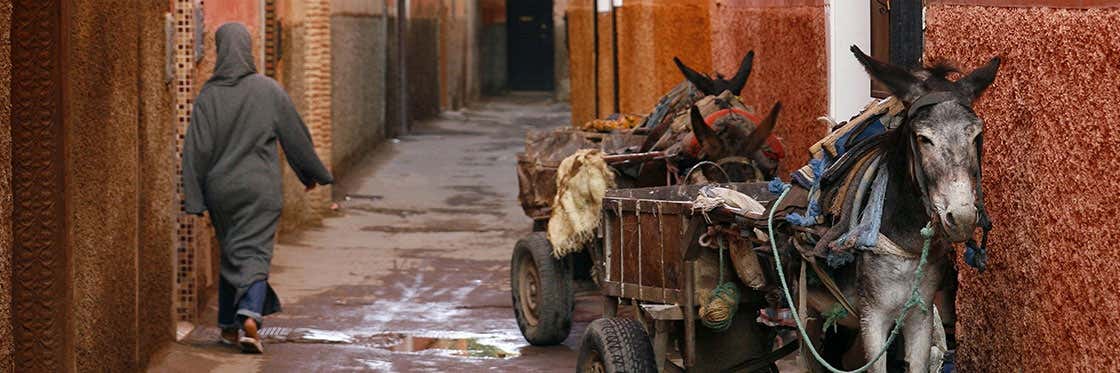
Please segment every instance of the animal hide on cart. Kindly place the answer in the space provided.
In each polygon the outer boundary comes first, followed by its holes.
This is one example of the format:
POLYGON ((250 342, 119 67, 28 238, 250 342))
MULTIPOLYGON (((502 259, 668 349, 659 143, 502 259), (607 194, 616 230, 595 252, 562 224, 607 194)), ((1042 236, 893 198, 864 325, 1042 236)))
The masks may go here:
POLYGON ((547 230, 548 240, 553 244, 553 256, 558 258, 581 250, 586 242, 593 238, 595 230, 599 225, 601 217, 602 201, 608 188, 614 188, 614 174, 604 160, 604 153, 597 149, 582 149, 562 161, 557 171, 556 184, 556 193, 547 230))

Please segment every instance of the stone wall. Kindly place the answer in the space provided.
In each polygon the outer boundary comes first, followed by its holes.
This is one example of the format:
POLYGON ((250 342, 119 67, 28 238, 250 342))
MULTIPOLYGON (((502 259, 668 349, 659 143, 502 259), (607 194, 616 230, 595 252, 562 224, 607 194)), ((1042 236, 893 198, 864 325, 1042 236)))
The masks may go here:
POLYGON ((741 95, 746 103, 752 106, 760 113, 766 113, 776 101, 781 101, 783 105, 775 133, 782 138, 788 150, 780 167, 782 176, 808 162, 807 149, 824 135, 827 129, 815 119, 828 113, 828 82, 825 9, 823 0, 777 0, 763 6, 756 0, 720 0, 711 6, 711 57, 714 70, 732 76, 746 52, 752 49, 756 52, 751 75, 741 95))
POLYGON ((386 19, 382 13, 382 8, 368 11, 346 12, 338 8, 336 2, 331 19, 332 45, 332 121, 333 135, 332 155, 335 177, 344 177, 350 169, 386 137, 386 104, 387 50, 386 19))
MULTIPOLYGON (((0 372, 14 372, 11 314, 12 235, 10 223, 0 224, 0 372)), ((12 6, 10 2, 2 2, 0 6, 0 123, 10 123, 11 106, 10 97, 11 58, 10 49, 10 33, 12 6)), ((12 194, 10 182, 11 178, 11 127, 3 124, 0 128, 0 222, 11 222, 12 194)))
POLYGON ((1115 182, 1120 176, 1120 140, 1114 123, 1120 109, 1115 100, 1120 94, 1120 9, 1062 9, 943 5, 937 2, 926 11, 926 60, 947 59, 967 71, 998 55, 1004 59, 998 77, 974 108, 985 121, 984 183, 987 206, 995 225, 990 238, 988 270, 981 274, 961 263, 957 309, 958 364, 961 371, 1103 371, 1120 365, 1120 336, 1115 331, 1120 322, 1120 273, 1114 269, 1120 260, 1120 227, 1115 182))

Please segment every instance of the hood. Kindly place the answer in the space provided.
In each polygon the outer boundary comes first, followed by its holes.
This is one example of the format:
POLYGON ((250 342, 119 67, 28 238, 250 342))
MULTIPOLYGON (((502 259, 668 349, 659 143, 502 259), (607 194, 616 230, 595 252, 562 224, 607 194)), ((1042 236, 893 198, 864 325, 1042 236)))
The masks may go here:
POLYGON ((217 58, 213 74, 208 83, 231 86, 237 84, 243 77, 256 73, 250 33, 242 23, 227 23, 220 26, 215 35, 217 51, 217 58))

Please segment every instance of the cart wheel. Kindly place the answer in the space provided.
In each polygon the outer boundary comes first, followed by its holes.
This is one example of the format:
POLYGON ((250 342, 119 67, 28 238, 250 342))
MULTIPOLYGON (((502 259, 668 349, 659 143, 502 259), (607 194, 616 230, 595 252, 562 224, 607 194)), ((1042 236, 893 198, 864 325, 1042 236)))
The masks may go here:
POLYGON ((543 232, 537 232, 525 237, 518 241, 514 249, 511 265, 511 290, 515 314, 519 328, 527 341, 534 345, 554 345, 563 342, 569 334, 574 306, 573 281, 569 260, 559 260, 552 257, 552 247, 543 232))
POLYGON ((589 325, 583 339, 580 349, 577 372, 586 373, 641 372, 656 372, 655 356, 649 339, 641 323, 633 319, 617 318, 604 318, 596 320, 589 325))

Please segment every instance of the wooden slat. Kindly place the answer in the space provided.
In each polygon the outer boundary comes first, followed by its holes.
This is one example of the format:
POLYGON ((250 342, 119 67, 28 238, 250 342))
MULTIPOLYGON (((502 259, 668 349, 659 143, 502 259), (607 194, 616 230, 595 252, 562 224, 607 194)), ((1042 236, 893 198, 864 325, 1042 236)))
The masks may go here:
POLYGON ((680 237, 685 229, 684 223, 685 219, 679 215, 662 215, 662 223, 665 228, 662 232, 662 242, 664 250, 664 267, 663 272, 665 276, 664 287, 672 289, 683 289, 683 256, 680 237))
POLYGON ((643 210, 639 217, 640 229, 639 241, 641 251, 639 252, 640 268, 639 278, 637 283, 643 286, 658 287, 664 287, 663 279, 664 264, 661 260, 661 252, 663 245, 659 224, 659 217, 656 213, 656 210, 643 210))
POLYGON ((601 288, 604 295, 614 297, 618 297, 625 300, 635 300, 665 304, 679 304, 682 299, 682 292, 679 290, 654 287, 644 287, 634 284, 626 283, 622 283, 615 281, 604 281, 601 288))

